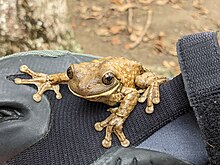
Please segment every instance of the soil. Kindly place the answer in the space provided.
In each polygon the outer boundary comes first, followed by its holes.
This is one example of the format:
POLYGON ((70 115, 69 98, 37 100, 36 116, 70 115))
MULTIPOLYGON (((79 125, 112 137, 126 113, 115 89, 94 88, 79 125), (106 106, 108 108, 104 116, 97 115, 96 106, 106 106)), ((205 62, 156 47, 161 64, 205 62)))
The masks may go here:
POLYGON ((107 1, 99 0, 94 1, 86 0, 69 0, 69 8, 71 12, 71 25, 75 32, 75 39, 82 47, 85 53, 100 56, 123 56, 140 62, 155 71, 170 76, 175 76, 180 72, 179 70, 176 53, 176 43, 182 36, 194 33, 208 31, 218 31, 220 27, 219 14, 220 16, 220 1, 212 0, 146 0, 111 0, 107 1), (131 44, 135 42, 139 43, 133 48, 131 48, 131 44), (132 21, 128 21, 131 17, 133 14, 132 21))

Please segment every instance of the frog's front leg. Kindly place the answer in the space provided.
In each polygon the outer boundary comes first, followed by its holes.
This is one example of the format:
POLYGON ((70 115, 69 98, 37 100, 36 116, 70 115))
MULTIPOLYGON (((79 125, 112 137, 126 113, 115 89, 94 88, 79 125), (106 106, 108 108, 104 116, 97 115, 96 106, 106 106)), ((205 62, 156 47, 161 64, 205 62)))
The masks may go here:
POLYGON ((135 84, 142 89, 145 89, 143 93, 138 100, 138 101, 142 103, 146 101, 147 99, 146 113, 151 114, 149 113, 153 113, 154 109, 154 104, 158 104, 160 101, 159 85, 165 82, 167 82, 167 78, 162 76, 158 76, 152 72, 148 71, 146 71, 141 75, 137 76, 135 80, 135 84))
POLYGON ((102 129, 106 127, 106 134, 104 139, 102 142, 103 147, 108 148, 111 146, 112 142, 112 133, 114 132, 115 134, 118 138, 122 146, 127 147, 128 147, 130 143, 128 139, 126 137, 123 131, 123 125, 125 121, 130 114, 133 110, 137 103, 139 95, 139 92, 135 89, 131 88, 123 87, 121 91, 125 97, 123 99, 120 104, 120 106, 109 110, 112 114, 102 122, 97 122, 95 125, 95 129, 98 131, 102 131, 102 129))
POLYGON ((62 97, 61 93, 59 92, 60 86, 59 88, 59 83, 66 82, 69 80, 68 75, 67 77, 66 73, 61 73, 49 75, 42 73, 37 73, 28 68, 25 64, 20 67, 20 71, 28 74, 33 77, 31 78, 33 79, 24 79, 16 78, 15 81, 16 84, 33 84, 37 86, 38 90, 33 96, 33 99, 37 102, 39 102, 44 92, 48 90, 54 90, 56 94, 56 98, 59 99, 63 98, 62 97))

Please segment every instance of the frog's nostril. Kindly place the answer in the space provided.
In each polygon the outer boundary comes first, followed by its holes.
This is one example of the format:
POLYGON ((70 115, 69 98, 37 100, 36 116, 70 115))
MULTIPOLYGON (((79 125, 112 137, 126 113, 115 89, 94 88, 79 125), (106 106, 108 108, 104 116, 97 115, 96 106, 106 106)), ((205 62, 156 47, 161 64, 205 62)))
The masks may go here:
POLYGON ((67 75, 71 80, 73 77, 73 71, 71 65, 67 70, 67 75))

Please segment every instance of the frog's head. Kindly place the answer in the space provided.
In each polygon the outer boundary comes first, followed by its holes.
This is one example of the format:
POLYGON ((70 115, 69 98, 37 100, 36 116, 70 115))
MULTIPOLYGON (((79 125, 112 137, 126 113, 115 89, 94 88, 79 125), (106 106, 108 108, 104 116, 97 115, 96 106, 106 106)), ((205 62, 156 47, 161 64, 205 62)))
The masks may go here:
POLYGON ((67 73, 67 74, 70 79, 69 83, 68 81, 68 86, 70 90, 74 95, 87 99, 93 99, 104 96, 108 96, 115 92, 120 86, 121 84, 119 79, 117 79, 116 75, 113 70, 111 65, 106 64, 108 65, 102 65, 101 66, 99 62, 94 62, 90 63, 73 64, 68 68, 67 73))

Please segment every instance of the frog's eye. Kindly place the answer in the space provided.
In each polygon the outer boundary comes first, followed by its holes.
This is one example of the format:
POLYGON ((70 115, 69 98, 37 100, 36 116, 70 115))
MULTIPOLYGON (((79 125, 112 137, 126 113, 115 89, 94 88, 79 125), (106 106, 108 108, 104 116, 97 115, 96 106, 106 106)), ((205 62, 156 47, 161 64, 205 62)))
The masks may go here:
POLYGON ((71 80, 73 77, 73 71, 71 65, 67 70, 67 75, 71 80))
POLYGON ((107 73, 102 77, 102 81, 105 85, 109 85, 113 82, 114 78, 114 77, 113 73, 109 72, 107 73))

